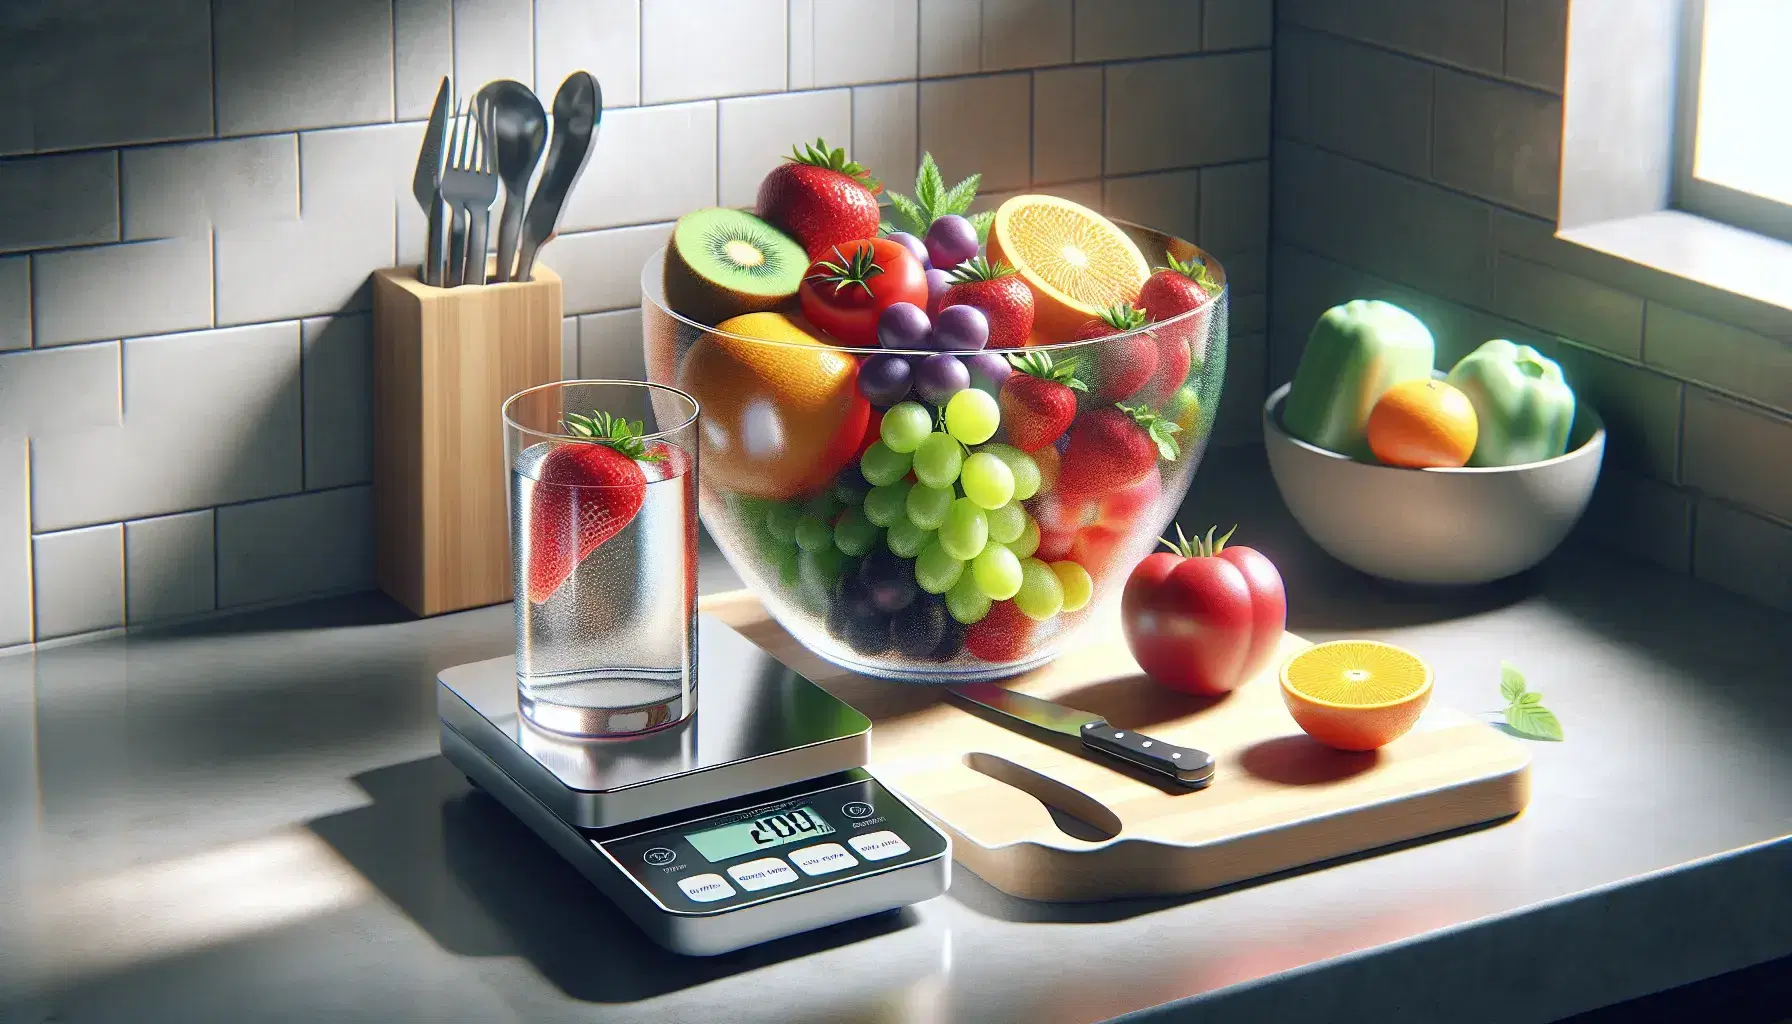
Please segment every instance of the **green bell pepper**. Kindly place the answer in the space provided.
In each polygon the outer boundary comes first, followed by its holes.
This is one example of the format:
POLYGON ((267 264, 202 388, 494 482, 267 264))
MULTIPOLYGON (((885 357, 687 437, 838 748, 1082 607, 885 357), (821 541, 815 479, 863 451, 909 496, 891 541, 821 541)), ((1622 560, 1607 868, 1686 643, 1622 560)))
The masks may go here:
POLYGON ((1558 364, 1533 348, 1501 339, 1489 340, 1461 359, 1449 373, 1446 381, 1466 395, 1477 413, 1478 429, 1476 444, 1468 463, 1472 467, 1499 467, 1542 461, 1564 455, 1575 413, 1576 399, 1558 364))
POLYGON ((1434 338, 1422 322, 1403 308, 1380 300, 1354 300, 1328 309, 1313 326, 1282 410, 1283 426, 1291 435, 1310 444, 1363 461, 1373 460, 1366 439, 1366 424, 1372 407, 1388 388, 1405 380, 1430 378, 1434 356, 1434 338))

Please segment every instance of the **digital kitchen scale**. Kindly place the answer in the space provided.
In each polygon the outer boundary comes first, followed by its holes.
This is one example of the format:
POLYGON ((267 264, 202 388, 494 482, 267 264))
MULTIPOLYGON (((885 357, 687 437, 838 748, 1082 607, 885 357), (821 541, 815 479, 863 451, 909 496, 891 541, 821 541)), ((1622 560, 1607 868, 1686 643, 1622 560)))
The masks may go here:
POLYGON ((701 695, 698 714, 676 726, 637 738, 585 740, 544 731, 519 716, 513 656, 448 668, 437 677, 442 753, 474 783, 494 797, 573 864, 657 943, 681 954, 712 955, 929 899, 946 891, 951 860, 949 839, 866 771, 871 723, 863 715, 780 663, 721 621, 700 614, 698 632, 701 695))

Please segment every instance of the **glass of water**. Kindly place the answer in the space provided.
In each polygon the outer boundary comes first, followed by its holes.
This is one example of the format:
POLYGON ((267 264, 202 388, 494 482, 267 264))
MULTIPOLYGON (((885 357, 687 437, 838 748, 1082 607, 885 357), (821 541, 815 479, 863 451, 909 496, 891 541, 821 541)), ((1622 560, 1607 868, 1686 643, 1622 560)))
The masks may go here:
POLYGON ((516 667, 521 715, 544 730, 580 736, 627 736, 671 726, 695 713, 697 682, 695 632, 697 565, 697 402, 671 386, 625 381, 562 381, 522 391, 505 402, 502 413, 510 476, 508 497, 516 626, 516 667))

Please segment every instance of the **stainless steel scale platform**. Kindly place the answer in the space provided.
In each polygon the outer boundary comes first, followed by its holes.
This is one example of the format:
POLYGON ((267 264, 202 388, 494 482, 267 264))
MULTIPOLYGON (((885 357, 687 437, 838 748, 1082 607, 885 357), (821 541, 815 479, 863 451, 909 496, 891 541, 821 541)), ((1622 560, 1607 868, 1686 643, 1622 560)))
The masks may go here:
POLYGON ((700 684, 699 713, 683 723, 639 738, 588 740, 543 731, 518 715, 514 658, 508 656, 447 669, 437 679, 443 755, 580 870, 657 943, 678 953, 712 955, 929 899, 946 891, 951 860, 949 839, 867 771, 871 723, 863 715, 777 661, 723 622, 700 614, 698 631, 700 684))

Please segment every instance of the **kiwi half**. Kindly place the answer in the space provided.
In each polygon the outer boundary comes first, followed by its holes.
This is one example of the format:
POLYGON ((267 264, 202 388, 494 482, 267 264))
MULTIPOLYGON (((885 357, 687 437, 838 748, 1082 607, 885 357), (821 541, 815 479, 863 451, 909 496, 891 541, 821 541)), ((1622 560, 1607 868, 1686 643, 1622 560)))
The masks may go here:
POLYGON ((793 299, 809 264, 805 250, 794 240, 754 214, 727 208, 705 208, 688 213, 676 222, 664 264, 663 279, 666 299, 671 308, 690 319, 712 326, 733 316, 776 309, 793 299))

